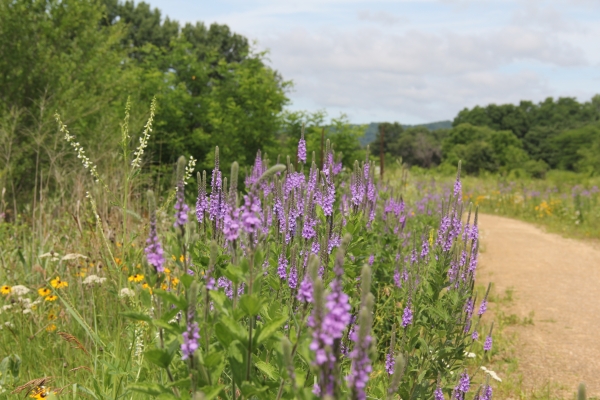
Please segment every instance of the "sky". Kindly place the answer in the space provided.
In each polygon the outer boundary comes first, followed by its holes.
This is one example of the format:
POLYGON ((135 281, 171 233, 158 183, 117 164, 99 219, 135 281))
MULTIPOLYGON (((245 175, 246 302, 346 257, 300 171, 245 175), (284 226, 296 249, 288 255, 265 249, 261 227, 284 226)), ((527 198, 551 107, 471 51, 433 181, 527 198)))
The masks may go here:
POLYGON ((573 97, 586 102, 600 90, 600 0, 302 0, 146 0, 166 16, 180 21, 227 24, 234 32, 244 35, 252 42, 255 51, 266 51, 269 65, 294 83, 289 95, 289 110, 326 111, 331 118, 345 113, 352 122, 397 121, 407 125, 453 119, 462 108, 490 104, 517 103, 521 100, 540 101, 548 97, 573 97))

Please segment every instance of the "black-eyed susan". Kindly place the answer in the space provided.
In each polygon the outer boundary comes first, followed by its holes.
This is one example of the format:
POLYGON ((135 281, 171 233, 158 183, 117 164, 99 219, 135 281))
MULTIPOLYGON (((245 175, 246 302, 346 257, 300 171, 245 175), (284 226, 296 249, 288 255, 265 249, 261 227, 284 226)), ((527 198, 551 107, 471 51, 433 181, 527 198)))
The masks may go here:
POLYGON ((128 277, 128 281, 139 282, 140 282, 144 279, 144 275, 142 274, 135 274, 133 275, 128 277))
POLYGON ((167 284, 164 282, 161 284, 161 289, 163 290, 167 290, 168 288, 167 284))
POLYGON ((164 271, 165 275, 169 276, 171 272, 172 271, 168 268, 165 268, 164 271))
POLYGON ((122 263, 122 259, 121 259, 117 257, 117 258, 114 259, 114 260, 117 265, 121 265, 122 263))
POLYGON ((44 298, 45 301, 51 302, 56 301, 58 297, 55 295, 49 295, 44 298))
POLYGON ((34 388, 33 388, 29 394, 29 397, 34 399, 45 400, 54 400, 56 397, 54 393, 48 388, 45 386, 41 385, 34 388))
POLYGON ((52 287, 58 289, 60 289, 64 287, 68 287, 68 282, 64 281, 61 280, 59 276, 56 277, 56 278, 50 281, 52 287))
POLYGON ((171 280, 171 282, 173 286, 177 286, 180 281, 177 277, 172 277, 171 280))
POLYGON ((180 262, 184 262, 185 259, 183 255, 182 254, 179 258, 179 260, 180 262))
POLYGON ((2 285, 4 286, 0 287, 0 292, 2 295, 6 295, 10 294, 12 290, 10 286, 6 285, 2 285))
MULTIPOLYGON (((56 331, 57 327, 55 324, 52 323, 50 324, 46 327, 46 331, 48 332, 52 332, 56 331)), ((43 396, 42 398, 44 398, 43 396)))
POLYGON ((54 311, 50 311, 47 317, 48 319, 48 320, 52 321, 57 319, 57 316, 54 311))
POLYGON ((177 259, 175 255, 172 255, 171 257, 173 261, 176 261, 177 259))
POLYGON ((51 290, 48 288, 41 288, 37 290, 39 291, 38 292, 39 296, 44 297, 45 297, 51 294, 51 290))

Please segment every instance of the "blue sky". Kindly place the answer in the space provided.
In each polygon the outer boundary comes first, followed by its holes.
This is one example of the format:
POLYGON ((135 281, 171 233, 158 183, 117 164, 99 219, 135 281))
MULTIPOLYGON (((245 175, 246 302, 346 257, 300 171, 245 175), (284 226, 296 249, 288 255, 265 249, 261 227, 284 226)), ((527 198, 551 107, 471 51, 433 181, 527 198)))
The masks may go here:
POLYGON ((269 64, 294 84, 289 108, 313 111, 325 108, 331 117, 345 112, 352 122, 391 121, 412 124, 451 119, 463 108, 492 103, 516 103, 522 99, 540 101, 547 97, 569 96, 584 102, 600 91, 600 0, 397 0, 393 1, 321 0, 288 1, 284 0, 228 0, 216 1, 194 0, 145 0, 165 15, 182 22, 222 23, 251 40, 256 51, 268 50, 269 64))

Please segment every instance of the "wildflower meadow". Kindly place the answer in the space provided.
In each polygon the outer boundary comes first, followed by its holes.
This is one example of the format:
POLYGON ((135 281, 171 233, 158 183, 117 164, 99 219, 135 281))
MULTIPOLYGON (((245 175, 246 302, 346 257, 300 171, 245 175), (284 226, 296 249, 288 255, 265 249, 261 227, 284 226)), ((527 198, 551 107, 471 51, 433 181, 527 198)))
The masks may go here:
POLYGON ((54 215, 47 221, 54 233, 37 241, 27 225, 1 223, 2 265, 0 349, 7 355, 0 363, 0 396, 12 394, 33 398, 164 399, 491 399, 496 374, 483 366, 493 350, 493 325, 486 323, 487 293, 478 297, 475 290, 479 245, 476 207, 463 195, 459 169, 454 183, 430 193, 406 179, 381 181, 370 158, 355 161, 352 169, 342 167, 334 143, 326 142, 322 164, 307 151, 303 133, 296 154, 277 156, 277 162, 258 152, 253 167, 243 174, 236 162, 226 167, 219 163, 219 148, 215 148, 214 169, 194 175, 194 158, 179 157, 171 190, 156 194, 141 180, 145 149, 152 138, 155 102, 146 125, 139 137, 131 137, 128 128, 128 111, 122 126, 120 192, 116 192, 108 176, 102 176, 89 155, 56 114, 59 129, 95 182, 87 191, 87 202, 69 215, 54 215))

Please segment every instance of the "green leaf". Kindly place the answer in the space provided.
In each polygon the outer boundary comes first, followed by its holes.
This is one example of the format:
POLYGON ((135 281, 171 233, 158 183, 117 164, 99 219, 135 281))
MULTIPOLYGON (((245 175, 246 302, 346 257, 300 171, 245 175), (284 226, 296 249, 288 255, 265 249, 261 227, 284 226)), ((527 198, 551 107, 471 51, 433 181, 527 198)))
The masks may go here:
POLYGON ((156 365, 162 368, 166 369, 170 364, 173 358, 174 354, 162 349, 153 349, 145 352, 144 355, 147 360, 156 365))
POLYGON ((164 329, 168 332, 177 335, 182 333, 184 329, 184 328, 179 326, 179 325, 169 323, 165 321, 161 320, 152 320, 153 325, 159 328, 163 328, 164 329))
POLYGON ((263 304, 262 299, 255 295, 248 295, 246 294, 241 296, 240 301, 240 305, 242 309, 246 312, 246 314, 253 317, 259 314, 263 304))
POLYGON ((240 390, 245 397, 250 397, 264 392, 268 390, 268 386, 258 387, 255 386, 251 383, 247 382, 243 382, 240 388, 240 390))
POLYGON ((283 315, 279 317, 270 321, 263 326, 258 333, 256 337, 256 344, 260 344, 275 334, 288 320, 287 316, 283 315))
POLYGON ((159 297, 169 303, 174 305, 183 311, 187 311, 187 301, 184 296, 178 296, 171 292, 169 292, 159 289, 155 289, 154 293, 159 297))
POLYGON ((169 390, 165 387, 159 384, 155 383, 133 383, 128 386, 128 389, 134 391, 142 393, 153 396, 157 396, 163 393, 169 393, 169 390))
POLYGON ((152 320, 148 315, 140 313, 132 312, 122 312, 121 315, 127 318, 132 319, 138 321, 143 321, 149 323, 153 322, 152 321, 152 320))
POLYGON ((242 343, 237 340, 233 340, 230 344, 228 348, 228 355, 237 361, 237 362, 242 363, 243 361, 243 355, 237 345, 242 343))
POLYGON ((279 378, 279 374, 276 368, 273 366, 261 360, 260 360, 255 363, 256 367, 268 377, 268 378, 272 380, 276 380, 279 378))
POLYGON ((205 400, 209 400, 213 399, 219 395, 225 386, 223 385, 218 385, 216 386, 207 386, 200 388, 200 392, 202 392, 205 400))
POLYGON ((211 368, 216 366, 220 363, 223 358, 223 353, 224 352, 221 351, 217 352, 212 352, 208 354, 208 355, 204 357, 204 364, 207 368, 211 368))
POLYGON ((185 274, 181 276, 180 279, 182 283, 186 289, 190 289, 189 288, 194 279, 193 275, 185 274))

